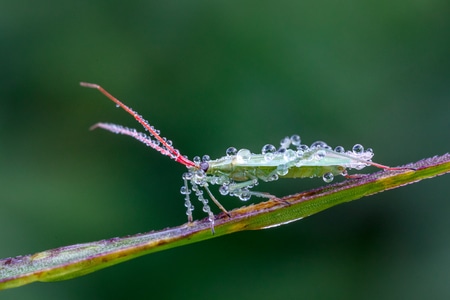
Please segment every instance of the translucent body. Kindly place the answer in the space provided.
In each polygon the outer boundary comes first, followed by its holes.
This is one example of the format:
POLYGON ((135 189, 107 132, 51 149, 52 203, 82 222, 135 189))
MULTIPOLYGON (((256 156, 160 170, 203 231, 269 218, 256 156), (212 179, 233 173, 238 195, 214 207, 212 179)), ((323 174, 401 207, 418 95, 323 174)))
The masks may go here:
POLYGON ((316 142, 309 146, 294 143, 300 139, 297 134, 290 138, 286 137, 280 142, 281 146, 278 150, 272 145, 265 145, 260 154, 253 154, 247 148, 236 151, 227 150, 227 156, 214 160, 202 161, 202 168, 196 166, 189 169, 190 178, 196 178, 197 184, 205 186, 209 184, 220 185, 219 191, 223 195, 230 195, 239 197, 243 201, 249 200, 252 195, 270 198, 275 196, 266 193, 251 191, 252 187, 258 184, 259 180, 267 182, 285 178, 323 177, 324 182, 331 182, 336 175, 347 175, 347 169, 360 169, 372 164, 371 160, 373 153, 371 149, 365 150, 359 143, 353 147, 353 151, 345 151, 343 147, 337 147, 337 151, 332 149, 325 142, 316 142), (288 148, 291 144, 293 148, 288 148))

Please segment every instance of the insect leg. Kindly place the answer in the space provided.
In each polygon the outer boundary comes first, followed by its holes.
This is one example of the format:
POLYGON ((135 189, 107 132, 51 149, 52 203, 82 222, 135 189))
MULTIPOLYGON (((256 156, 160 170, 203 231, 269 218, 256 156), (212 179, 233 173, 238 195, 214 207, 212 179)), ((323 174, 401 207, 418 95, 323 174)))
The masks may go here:
POLYGON ((416 170, 415 168, 407 167, 392 167, 388 166, 373 162, 369 162, 367 163, 375 167, 386 170, 390 171, 391 170, 411 170, 415 171, 416 170))
POLYGON ((214 196, 209 189, 207 184, 206 184, 202 186, 207 192, 209 195, 212 201, 229 217, 231 217, 231 215, 229 213, 221 204, 214 196))
POLYGON ((199 201, 202 202, 203 206, 203 211, 208 214, 208 220, 210 221, 211 227, 212 232, 214 233, 214 226, 215 220, 214 215, 211 210, 209 205, 208 204, 208 199, 204 198, 203 193, 203 192, 196 183, 192 180, 191 181, 192 189, 195 193, 199 201))
POLYGON ((185 200, 186 214, 188 217, 188 222, 192 222, 193 221, 192 212, 194 210, 194 206, 192 204, 190 200, 190 196, 191 190, 189 190, 187 176, 183 176, 184 185, 181 188, 180 192, 185 195, 185 200))
POLYGON ((277 197, 266 192, 250 191, 247 192, 253 196, 264 198, 270 198, 268 199, 275 198, 277 197))

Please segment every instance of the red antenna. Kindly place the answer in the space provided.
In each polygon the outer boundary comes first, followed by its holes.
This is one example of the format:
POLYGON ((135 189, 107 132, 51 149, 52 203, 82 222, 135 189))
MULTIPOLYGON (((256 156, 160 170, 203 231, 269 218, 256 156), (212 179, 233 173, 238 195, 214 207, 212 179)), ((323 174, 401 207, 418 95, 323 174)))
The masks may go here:
POLYGON ((91 129, 100 128, 116 133, 127 135, 132 137, 147 145, 163 154, 188 167, 198 167, 197 165, 186 157, 181 155, 180 152, 171 145, 171 141, 164 138, 159 135, 159 131, 149 124, 150 123, 141 116, 112 95, 99 85, 92 83, 80 82, 80 86, 96 89, 98 90, 116 104, 116 106, 120 107, 135 118, 149 133, 149 135, 139 132, 134 129, 124 127, 119 125, 107 123, 98 123, 92 126, 91 129))

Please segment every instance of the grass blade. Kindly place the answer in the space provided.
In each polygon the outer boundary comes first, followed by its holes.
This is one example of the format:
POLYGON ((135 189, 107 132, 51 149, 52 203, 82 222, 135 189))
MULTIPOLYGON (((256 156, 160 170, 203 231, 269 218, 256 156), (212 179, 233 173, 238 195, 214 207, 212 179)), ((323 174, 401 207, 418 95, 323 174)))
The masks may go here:
POLYGON ((79 244, 49 250, 30 255, 14 257, 0 260, 0 290, 9 288, 18 287, 36 281, 55 281, 69 279, 87 274, 143 255, 209 239, 244 230, 256 230, 278 226, 298 220, 339 204, 359 199, 363 197, 430 178, 450 172, 450 154, 425 159, 404 167, 412 168, 399 171, 382 171, 346 181, 301 193, 240 208, 231 211, 231 218, 222 213, 216 217, 215 235, 211 234, 210 224, 208 220, 202 220, 172 228, 125 237, 108 239, 89 243, 79 244))

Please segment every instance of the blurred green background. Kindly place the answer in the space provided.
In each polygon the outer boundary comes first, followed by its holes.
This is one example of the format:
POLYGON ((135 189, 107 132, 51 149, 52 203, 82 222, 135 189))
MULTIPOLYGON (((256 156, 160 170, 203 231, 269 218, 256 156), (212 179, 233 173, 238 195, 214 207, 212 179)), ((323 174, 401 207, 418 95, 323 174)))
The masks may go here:
MULTIPOLYGON (((143 115, 188 156, 208 154, 214 158, 222 156, 228 146, 245 147, 257 152, 266 143, 277 144, 283 136, 298 133, 308 145, 317 139, 348 148, 357 142, 375 150, 374 161, 395 166, 450 151, 450 4, 446 0, 412 1, 135 1, 0 1, 0 237, 0 257, 4 258, 73 244, 176 226, 186 221, 183 199, 179 192, 184 167, 130 138, 87 128, 100 120, 140 128, 133 120, 96 91, 79 87, 80 80, 98 83, 143 115)), ((245 232, 150 255, 73 280, 54 283, 38 283, 0 293, 1 299, 218 299, 424 299, 448 299, 450 295, 450 223, 449 178, 445 176, 347 204, 282 227, 258 232, 245 232)), ((281 196, 324 184, 320 179, 303 179, 261 185, 259 189, 281 196)), ((219 198, 228 209, 242 205, 237 199, 219 198)), ((197 204, 195 218, 204 218, 197 204)))

